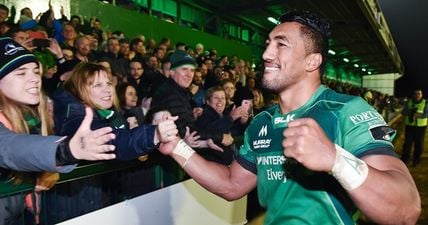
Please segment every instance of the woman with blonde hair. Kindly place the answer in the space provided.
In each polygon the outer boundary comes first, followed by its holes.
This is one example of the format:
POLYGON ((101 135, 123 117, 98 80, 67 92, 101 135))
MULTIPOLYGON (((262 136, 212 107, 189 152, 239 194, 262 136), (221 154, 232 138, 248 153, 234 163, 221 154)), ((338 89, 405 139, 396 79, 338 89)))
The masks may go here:
POLYGON ((253 107, 254 115, 256 115, 260 112, 263 111, 266 107, 264 100, 263 94, 261 90, 256 88, 252 90, 253 96, 254 96, 253 101, 253 107))
MULTIPOLYGON (((35 56, 16 42, 9 38, 0 38, 0 48, 5 50, 2 56, 0 67, 0 122, 11 131, 24 134, 39 134, 46 136, 52 134, 52 129, 50 120, 47 110, 46 98, 41 91, 41 68, 39 63, 35 56)), ((38 224, 38 215, 40 211, 40 205, 34 203, 40 202, 40 192, 49 189, 54 186, 59 177, 57 173, 46 172, 39 174, 1 170, 0 175, 8 174, 8 179, 16 184, 24 182, 36 183, 34 192, 27 195, 24 201, 24 197, 17 195, 6 198, 0 199, 0 224, 7 223, 15 224, 23 221, 24 209, 24 203, 29 211, 33 213, 35 221, 38 224), (33 201, 36 197, 39 201, 33 201), (13 202, 10 198, 14 198, 13 202)))

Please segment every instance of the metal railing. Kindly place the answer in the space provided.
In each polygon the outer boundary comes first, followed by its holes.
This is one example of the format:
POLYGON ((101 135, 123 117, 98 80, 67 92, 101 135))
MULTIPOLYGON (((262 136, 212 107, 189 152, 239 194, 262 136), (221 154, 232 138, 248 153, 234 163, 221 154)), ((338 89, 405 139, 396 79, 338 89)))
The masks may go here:
MULTIPOLYGON (((163 156, 158 153, 149 156, 149 160, 142 162, 137 160, 129 161, 108 161, 92 163, 83 163, 70 173, 65 174, 61 174, 60 179, 53 188, 42 193, 40 218, 41 224, 53 224, 94 211, 131 198, 142 195, 187 179, 184 172, 172 158, 163 156)), ((25 195, 33 191, 33 184, 24 184, 16 185, 10 182, 4 181, 0 183, 0 209, 4 215, 0 215, 0 224, 21 224, 23 225, 34 224, 33 215, 24 208, 24 199, 25 195), (11 214, 16 214, 16 216, 9 215, 8 210, 11 210, 11 214), (9 219, 2 219, 2 217, 9 217, 9 219)))

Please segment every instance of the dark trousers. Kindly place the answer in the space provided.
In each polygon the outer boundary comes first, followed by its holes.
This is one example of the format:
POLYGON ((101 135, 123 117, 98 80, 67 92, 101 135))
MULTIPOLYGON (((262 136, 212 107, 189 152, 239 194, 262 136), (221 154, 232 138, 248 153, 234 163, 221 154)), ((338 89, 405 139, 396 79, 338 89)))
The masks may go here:
POLYGON ((403 150, 401 158, 404 162, 408 162, 409 160, 412 149, 412 145, 414 144, 413 160, 414 165, 420 163, 421 157, 423 150, 424 146, 424 140, 426 129, 426 127, 406 126, 405 129, 405 138, 403 146, 403 150))

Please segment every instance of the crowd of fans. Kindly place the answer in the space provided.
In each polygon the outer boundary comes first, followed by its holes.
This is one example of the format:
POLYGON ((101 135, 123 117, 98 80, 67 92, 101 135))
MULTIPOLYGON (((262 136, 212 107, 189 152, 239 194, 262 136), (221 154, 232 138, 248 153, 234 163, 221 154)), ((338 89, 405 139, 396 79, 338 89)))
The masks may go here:
MULTIPOLYGON (((207 50, 201 42, 192 47, 184 42, 172 43, 167 36, 159 41, 139 35, 135 37, 129 37, 121 31, 110 32, 102 30, 101 21, 94 17, 89 21, 83 21, 80 16, 75 15, 68 19, 61 9, 62 19, 56 19, 52 8, 38 16, 34 17, 30 8, 23 8, 20 12, 18 23, 14 23, 16 11, 0 4, 0 34, 11 38, 34 54, 41 65, 42 88, 46 96, 46 105, 44 109, 48 115, 45 125, 53 129, 44 131, 62 135, 73 135, 85 115, 84 106, 89 106, 97 113, 92 127, 110 126, 122 133, 127 138, 120 138, 116 147, 119 160, 128 160, 138 158, 145 160, 151 151, 142 147, 154 148, 144 136, 153 131, 149 124, 156 124, 167 117, 178 116, 176 122, 179 134, 189 145, 197 149, 205 158, 228 165, 233 160, 236 150, 242 140, 243 133, 251 118, 264 109, 277 102, 277 96, 263 89, 260 81, 261 71, 237 56, 218 55, 215 49, 207 50), (90 90, 94 90, 99 97, 95 100, 90 98, 90 90)), ((400 104, 397 99, 373 90, 368 90, 335 80, 325 80, 324 84, 339 92, 360 96, 376 107, 381 113, 399 108, 400 104)), ((89 191, 92 197, 88 196, 82 187, 89 184, 79 184, 75 186, 83 189, 70 196, 76 199, 76 205, 82 204, 80 199, 95 197, 102 198, 101 189, 89 191)), ((51 215, 59 220, 76 215, 51 215)), ((94 205, 86 210, 92 210, 101 205, 94 205)), ((68 210, 56 210, 62 213, 68 210)), ((54 197, 59 198, 57 192, 54 197)))
POLYGON ((376 109, 383 116, 388 120, 388 114, 394 115, 402 110, 404 103, 408 100, 405 98, 398 98, 394 96, 383 93, 372 89, 362 88, 351 84, 330 79, 324 79, 324 84, 328 86, 338 92, 357 96, 361 96, 363 98, 376 109))

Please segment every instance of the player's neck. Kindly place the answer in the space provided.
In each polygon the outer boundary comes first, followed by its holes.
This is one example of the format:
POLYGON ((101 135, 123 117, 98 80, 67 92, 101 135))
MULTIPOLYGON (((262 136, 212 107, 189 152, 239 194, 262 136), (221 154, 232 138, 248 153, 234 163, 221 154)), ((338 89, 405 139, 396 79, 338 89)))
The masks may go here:
POLYGON ((299 108, 309 101, 320 85, 320 82, 307 82, 300 84, 296 84, 291 87, 289 87, 285 90, 280 93, 279 96, 279 103, 281 110, 281 112, 285 114, 295 110, 299 108))

